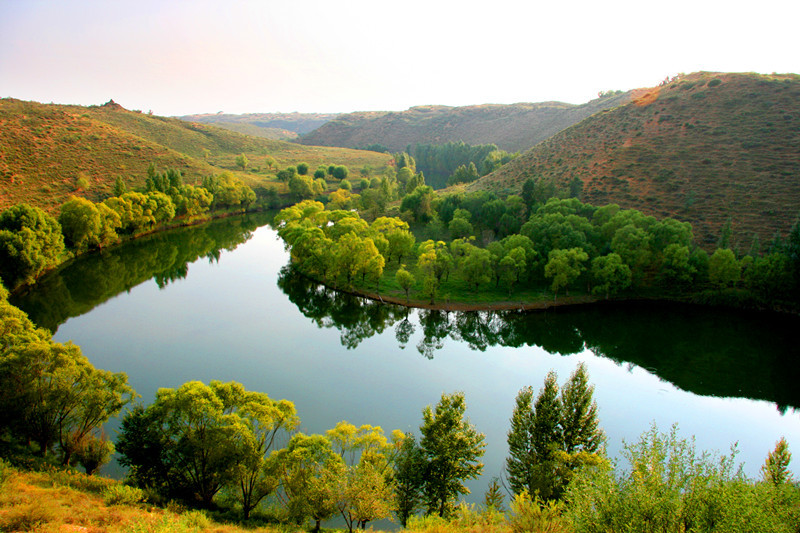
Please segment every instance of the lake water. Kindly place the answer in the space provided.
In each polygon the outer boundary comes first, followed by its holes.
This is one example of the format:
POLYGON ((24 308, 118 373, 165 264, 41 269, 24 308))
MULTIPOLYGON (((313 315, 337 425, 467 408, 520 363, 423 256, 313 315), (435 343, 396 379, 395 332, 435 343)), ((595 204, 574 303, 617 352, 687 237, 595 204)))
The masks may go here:
MULTIPOLYGON (((800 359, 797 344, 800 321, 795 317, 659 304, 614 304, 539 312, 451 313, 410 310, 343 295, 309 282, 286 268, 289 256, 264 215, 231 218, 154 236, 75 261, 11 300, 40 324, 54 331, 57 342, 74 341, 96 367, 128 373, 129 381, 145 402, 151 402, 159 387, 177 387, 188 380, 234 380, 276 398, 294 401, 305 433, 322 433, 341 420, 418 433, 423 407, 437 402, 443 392, 464 391, 470 420, 487 437, 484 478, 470 483, 473 501, 480 501, 491 477, 500 475, 507 452, 505 439, 516 393, 526 385, 539 389, 548 371, 555 370, 562 384, 580 362, 586 363, 598 403, 600 424, 607 434, 609 455, 618 456, 623 440, 633 441, 654 422, 663 432, 677 422, 682 436, 695 435, 698 449, 727 451, 738 441, 739 459, 752 477, 782 435, 800 458, 800 359)), ((800 468, 796 459, 791 466, 797 478, 800 468)))

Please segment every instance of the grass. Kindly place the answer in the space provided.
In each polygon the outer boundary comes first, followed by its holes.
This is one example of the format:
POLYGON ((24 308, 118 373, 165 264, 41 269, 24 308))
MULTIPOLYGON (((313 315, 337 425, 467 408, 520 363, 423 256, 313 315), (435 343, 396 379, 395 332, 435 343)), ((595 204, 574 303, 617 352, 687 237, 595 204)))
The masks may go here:
POLYGON ((364 164, 378 169, 390 163, 389 155, 348 149, 314 147, 250 136, 206 124, 193 123, 126 110, 114 104, 89 107, 45 104, 0 98, 0 209, 25 202, 57 214, 59 206, 73 194, 99 201, 111 195, 117 177, 122 177, 129 189, 143 186, 148 166, 154 162, 158 169, 176 168, 182 172, 186 183, 196 184, 209 175, 231 172, 252 187, 273 184, 281 189, 286 187, 275 181, 276 170, 305 161, 313 171, 318 165, 341 164, 348 166, 354 175, 364 164), (235 159, 243 152, 251 164, 243 171, 236 166, 235 159), (267 157, 273 157, 278 167, 267 167, 267 157))
POLYGON ((218 522, 204 512, 195 510, 182 510, 173 506, 173 510, 156 508, 131 498, 109 498, 109 494, 119 494, 136 491, 114 480, 79 473, 52 470, 41 472, 26 472, 13 470, 0 486, 0 531, 78 532, 139 533, 196 532, 203 531, 220 533, 261 532, 287 533, 294 529, 275 526, 243 526, 218 522))
POLYGON ((639 91, 632 102, 594 115, 545 141, 491 175, 469 185, 468 190, 482 189, 519 191, 528 178, 553 182, 562 190, 567 190, 569 180, 577 176, 583 183, 581 201, 598 205, 613 203, 659 217, 669 216, 692 223, 697 243, 706 247, 714 245, 724 222, 732 216, 737 243, 745 247, 756 233, 764 243, 769 242, 776 231, 785 235, 800 212, 800 182, 796 178, 800 170, 800 75, 719 74, 702 72, 686 76, 660 88, 639 91))

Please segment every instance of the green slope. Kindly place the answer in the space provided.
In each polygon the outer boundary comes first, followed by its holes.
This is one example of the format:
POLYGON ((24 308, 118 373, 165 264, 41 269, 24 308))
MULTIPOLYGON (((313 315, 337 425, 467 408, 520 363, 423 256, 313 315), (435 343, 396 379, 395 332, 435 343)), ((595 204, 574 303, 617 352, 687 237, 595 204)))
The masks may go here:
POLYGON ((148 165, 154 162, 159 169, 176 168, 182 171, 188 183, 200 182, 202 177, 227 171, 234 173, 249 185, 256 186, 271 181, 277 168, 267 168, 267 157, 275 158, 278 168, 305 161, 313 168, 321 164, 342 164, 355 169, 368 164, 376 168, 386 165, 391 158, 384 154, 346 149, 310 147, 246 135, 206 124, 193 123, 126 110, 112 102, 99 106, 84 107, 34 103, 9 98, 0 100, 0 209, 24 201, 53 212, 73 193, 96 201, 111 195, 116 177, 121 177, 131 188, 143 185, 148 165), (235 166, 236 155, 245 153, 250 163, 246 173, 235 166))
POLYGON ((431 106, 418 106, 402 112, 361 112, 342 115, 300 138, 302 144, 332 146, 355 147, 367 146, 374 143, 383 145, 395 152, 417 143, 440 144, 461 141, 472 145, 492 143, 507 151, 525 150, 571 125, 598 111, 619 105, 629 100, 630 95, 626 93, 597 99, 583 105, 575 105, 557 102, 535 103, 521 103, 509 105, 482 105, 463 107, 431 106))
POLYGON ((615 203, 658 216, 668 216, 692 222, 698 242, 706 246, 715 243, 721 227, 730 217, 739 248, 748 251, 754 232, 765 245, 776 231, 787 232, 800 211, 800 76, 708 73, 702 72, 686 76, 660 87, 636 91, 631 102, 597 114, 539 144, 508 165, 470 185, 470 190, 489 189, 501 192, 519 192, 527 179, 553 183, 558 190, 566 191, 575 177, 582 182, 582 201, 598 204, 615 203))

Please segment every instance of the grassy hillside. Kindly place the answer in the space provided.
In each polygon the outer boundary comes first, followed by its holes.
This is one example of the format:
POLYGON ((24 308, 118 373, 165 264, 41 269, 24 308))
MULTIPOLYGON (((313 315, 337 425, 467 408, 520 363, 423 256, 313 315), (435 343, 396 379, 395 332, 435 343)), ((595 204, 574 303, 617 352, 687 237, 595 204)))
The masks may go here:
POLYGON ((431 106, 418 106, 402 112, 362 112, 342 115, 301 138, 300 142, 309 145, 354 147, 367 146, 374 143, 382 144, 392 151, 404 150, 409 144, 422 143, 440 144, 461 141, 474 145, 492 143, 507 151, 525 150, 571 125, 598 111, 619 105, 629 100, 628 93, 603 98, 599 98, 583 105, 574 105, 557 102, 537 103, 522 103, 510 105, 483 105, 463 107, 431 106))
POLYGON ((248 128, 256 128, 260 130, 282 130, 299 134, 304 134, 310 132, 335 118, 339 115, 334 113, 295 113, 280 113, 216 114, 199 114, 177 117, 186 121, 213 124, 250 134, 252 133, 238 129, 233 127, 248 128))
POLYGON ((320 164, 342 164, 355 169, 369 164, 376 168, 385 165, 391 159, 383 154, 334 148, 309 147, 241 134, 210 125, 128 111, 113 103, 89 107, 42 104, 11 99, 0 99, 0 209, 23 201, 53 211, 72 194, 98 201, 110 195, 117 177, 122 177, 130 188, 143 185, 148 165, 152 162, 161 170, 172 167, 182 171, 188 184, 198 182, 205 176, 230 171, 253 187, 274 179, 275 168, 267 168, 266 157, 274 157, 279 169, 304 160, 313 168, 320 164), (235 163, 236 155, 245 153, 250 163, 245 173, 238 170, 235 163))
POLYGON ((215 126, 232 131, 238 132, 243 134, 275 140, 285 140, 289 141, 295 139, 299 136, 296 132, 285 129, 266 127, 262 127, 254 124, 243 122, 212 122, 215 126))
POLYGON ((710 74, 702 72, 686 76, 659 87, 636 91, 631 102, 597 114, 541 143, 508 165, 470 185, 469 190, 488 189, 504 192, 519 191, 528 178, 554 183, 560 190, 568 190, 570 181, 577 177, 582 183, 581 200, 599 205, 613 202, 661 217, 668 216, 691 222, 698 242, 707 245, 715 243, 722 226, 730 217, 738 245, 747 252, 755 232, 764 246, 776 231, 786 233, 800 211, 800 75, 710 74))

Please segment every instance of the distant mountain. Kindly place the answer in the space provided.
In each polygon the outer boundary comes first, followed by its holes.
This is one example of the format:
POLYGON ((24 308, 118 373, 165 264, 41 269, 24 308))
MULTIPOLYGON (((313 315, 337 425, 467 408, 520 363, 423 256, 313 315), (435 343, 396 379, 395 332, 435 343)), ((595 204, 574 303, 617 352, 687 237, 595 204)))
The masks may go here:
POLYGON ((54 212, 71 194, 98 201, 111 195, 117 177, 121 177, 130 188, 143 186, 148 167, 153 162, 160 172, 170 167, 180 170, 189 184, 200 182, 202 177, 227 171, 235 174, 247 184, 257 186, 273 179, 277 167, 267 167, 268 156, 274 158, 279 169, 303 161, 315 169, 317 165, 342 164, 355 169, 368 165, 378 168, 390 162, 392 157, 383 154, 337 148, 315 148, 241 134, 211 125, 129 111, 111 101, 101 106, 77 106, 46 104, 6 98, 0 100, 0 209, 23 201, 54 212), (236 155, 246 154, 249 164, 244 172, 235 165, 236 155))
POLYGON ((186 115, 178 118, 186 121, 210 124, 246 134, 281 140, 293 139, 300 135, 308 133, 339 116, 338 114, 324 113, 285 113, 209 114, 186 115))
POLYGON ((502 149, 513 152, 527 149, 568 127, 599 111, 626 103, 630 98, 630 93, 622 93, 593 100, 585 104, 577 105, 555 102, 498 105, 492 104, 461 107, 435 106, 417 106, 402 112, 359 112, 341 115, 300 138, 299 142, 306 145, 337 146, 355 148, 376 144, 382 145, 395 153, 417 143, 434 144, 463 141, 472 145, 493 143, 502 149))
POLYGON ((692 222, 697 240, 706 245, 715 243, 722 226, 730 218, 739 247, 747 252, 756 233, 764 247, 776 231, 786 234, 800 211, 800 75, 726 74, 701 72, 678 78, 663 86, 635 91, 632 101, 594 115, 544 141, 502 168, 469 185, 468 190, 487 189, 503 192, 519 192, 527 178, 565 192, 579 180, 581 200, 599 205, 613 203, 659 216, 668 216, 692 222))

